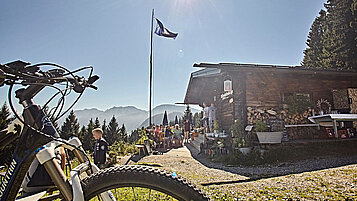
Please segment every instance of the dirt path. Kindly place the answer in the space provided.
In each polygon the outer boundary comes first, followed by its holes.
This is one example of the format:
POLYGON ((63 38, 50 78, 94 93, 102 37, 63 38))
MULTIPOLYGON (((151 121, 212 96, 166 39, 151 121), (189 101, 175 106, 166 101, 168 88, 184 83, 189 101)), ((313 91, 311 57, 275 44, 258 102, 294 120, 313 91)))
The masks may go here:
POLYGON ((220 168, 218 164, 216 168, 208 167, 193 158, 196 153, 192 153, 185 146, 183 148, 173 149, 162 155, 153 155, 142 158, 138 163, 147 163, 160 166, 164 169, 171 172, 175 172, 179 175, 186 178, 193 183, 200 187, 214 200, 242 200, 251 199, 255 200, 278 199, 308 200, 312 199, 343 200, 348 199, 357 200, 357 164, 345 165, 340 167, 314 171, 308 171, 296 174, 288 174, 285 176, 277 176, 261 179, 252 179, 241 174, 237 173, 239 168, 230 167, 220 168))
POLYGON ((161 165, 163 169, 172 172, 176 172, 177 174, 190 179, 194 184, 209 183, 242 180, 250 179, 247 177, 221 170, 207 167, 202 164, 198 161, 193 158, 190 151, 185 147, 181 147, 183 148, 173 149, 168 152, 161 155, 152 155, 142 158, 138 163, 152 163, 161 165))

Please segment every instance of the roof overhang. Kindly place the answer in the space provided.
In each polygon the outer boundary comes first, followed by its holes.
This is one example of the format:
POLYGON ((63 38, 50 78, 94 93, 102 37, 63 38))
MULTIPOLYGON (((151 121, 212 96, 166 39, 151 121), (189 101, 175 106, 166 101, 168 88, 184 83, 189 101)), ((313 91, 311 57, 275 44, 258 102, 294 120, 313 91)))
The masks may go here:
POLYGON ((215 64, 209 63, 200 63, 198 64, 194 64, 193 67, 204 68, 212 68, 230 71, 272 71, 278 73, 301 74, 305 74, 326 75, 346 77, 351 77, 356 78, 357 76, 357 72, 353 71, 340 71, 325 69, 316 69, 308 68, 300 66, 292 66, 272 65, 250 64, 228 63, 219 63, 215 64))
POLYGON ((184 104, 196 104, 200 105, 205 101, 205 97, 215 96, 215 92, 211 89, 215 88, 216 83, 214 81, 216 77, 221 75, 221 69, 211 68, 205 68, 207 69, 202 69, 191 73, 191 75, 187 89, 186 94, 184 101, 184 104))

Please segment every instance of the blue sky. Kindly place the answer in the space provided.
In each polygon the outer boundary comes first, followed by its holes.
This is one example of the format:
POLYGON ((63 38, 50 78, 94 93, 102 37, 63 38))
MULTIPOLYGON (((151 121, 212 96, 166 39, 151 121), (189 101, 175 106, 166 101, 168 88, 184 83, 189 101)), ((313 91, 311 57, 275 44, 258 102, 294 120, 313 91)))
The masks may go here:
MULTIPOLYGON (((4 64, 18 59, 32 63, 53 62, 73 69, 92 64, 95 73, 102 77, 97 83, 98 91, 88 90, 74 109, 92 108, 107 109, 111 107, 132 105, 142 109, 148 109, 148 92, 150 41, 151 11, 155 8, 155 15, 170 31, 179 33, 177 40, 154 36, 154 105, 183 102, 191 71, 199 70, 192 67, 194 63, 208 62, 213 63, 225 62, 288 65, 299 65, 302 59, 306 40, 312 22, 322 8, 325 0, 185 0, 116 0, 94 1, 90 0, 60 1, 39 0, 35 1, 2 0, 0 4, 0 63, 4 64)), ((3 86, 0 90, 0 99, 1 105, 7 98, 7 88, 3 86)))

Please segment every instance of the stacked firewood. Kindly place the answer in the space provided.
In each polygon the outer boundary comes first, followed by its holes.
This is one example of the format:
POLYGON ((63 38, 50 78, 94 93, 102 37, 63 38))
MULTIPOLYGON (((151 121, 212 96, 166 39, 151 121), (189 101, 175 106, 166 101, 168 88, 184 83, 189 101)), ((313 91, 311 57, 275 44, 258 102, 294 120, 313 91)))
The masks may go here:
POLYGON ((260 108, 247 107, 247 116, 248 124, 253 124, 257 121, 261 121, 266 122, 273 119, 278 119, 283 120, 285 124, 305 124, 309 123, 308 117, 313 115, 313 109, 309 108, 305 111, 301 113, 291 114, 290 115, 288 109, 284 109, 272 108, 268 109, 260 108))
MULTIPOLYGON (((273 108, 267 109, 247 107, 248 124, 252 125, 258 121, 262 121, 267 123, 271 120, 275 119, 279 119, 283 121, 285 125, 311 124, 311 123, 308 119, 309 116, 313 116, 314 109, 309 108, 305 111, 301 113, 293 114, 289 114, 288 109, 281 109, 273 108)), ((306 139, 313 138, 317 131, 315 127, 294 127, 286 129, 288 134, 289 139, 306 139)))

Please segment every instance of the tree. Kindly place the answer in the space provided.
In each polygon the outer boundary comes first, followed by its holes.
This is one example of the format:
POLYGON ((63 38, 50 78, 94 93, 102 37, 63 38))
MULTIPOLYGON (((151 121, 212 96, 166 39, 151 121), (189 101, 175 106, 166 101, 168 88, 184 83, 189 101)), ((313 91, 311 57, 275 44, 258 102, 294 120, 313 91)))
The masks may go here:
POLYGON ((8 107, 7 108, 6 101, 1 108, 0 113, 0 131, 6 129, 15 118, 11 117, 11 114, 8 107))
POLYGON ((310 29, 309 35, 306 43, 307 47, 304 51, 304 57, 302 63, 303 66, 313 68, 324 68, 324 66, 322 63, 323 58, 324 36, 325 31, 326 27, 326 11, 322 10, 319 13, 319 15, 314 21, 310 29))
POLYGON ((202 110, 201 112, 198 112, 194 114, 194 118, 197 119, 195 121, 195 125, 193 125, 197 128, 200 128, 202 124, 203 114, 202 110))
MULTIPOLYGON (((6 147, 1 150, 0 151, 0 164, 3 165, 6 163, 8 164, 10 161, 15 148, 16 144, 18 141, 18 140, 17 136, 20 136, 18 135, 14 135, 14 138, 17 138, 17 139, 12 142, 6 146, 6 147)), ((0 111, 0 131, 1 131, 8 128, 8 127, 15 118, 11 117, 11 114, 8 107, 6 103, 4 103, 0 111)), ((19 125, 16 125, 15 123, 15 130, 12 132, 19 134, 20 131, 21 133, 21 128, 19 131, 19 125)), ((7 133, 5 132, 6 133, 1 133, 1 135, 5 135, 7 133)))
POLYGON ((324 7, 327 9, 327 24, 325 34, 324 47, 323 49, 324 57, 322 60, 323 65, 330 69, 341 70, 357 70, 357 40, 356 42, 357 33, 351 25, 356 23, 356 19, 353 19, 353 14, 351 9, 354 0, 328 0, 324 7))
POLYGON ((131 143, 135 143, 140 137, 139 133, 139 129, 135 129, 137 130, 132 131, 131 135, 129 137, 129 142, 131 143))
POLYGON ((83 148, 86 150, 90 150, 88 151, 92 152, 94 147, 93 148, 94 144, 94 139, 92 135, 92 131, 94 128, 94 123, 92 118, 91 118, 87 126, 85 134, 84 133, 82 144, 83 142, 83 148))
POLYGON ((102 127, 103 133, 103 138, 106 139, 107 139, 107 131, 108 133, 107 128, 106 121, 104 118, 102 127))
POLYGON ((82 126, 81 130, 80 130, 78 138, 79 138, 82 143, 84 143, 84 137, 86 134, 87 130, 85 126, 82 126))
POLYGON ((119 134, 120 132, 120 140, 125 141, 123 142, 128 142, 128 137, 124 123, 120 129, 119 134))
POLYGON ((99 117, 96 117, 94 125, 94 128, 100 128, 101 126, 100 127, 100 122, 98 118, 99 117))
POLYGON ((337 70, 348 70, 357 71, 357 0, 328 0, 325 5, 326 11, 320 11, 320 15, 317 17, 312 25, 306 44, 308 46, 304 52, 304 58, 301 65, 314 68, 323 68, 337 70))
POLYGON ((114 142, 119 140, 120 138, 119 132, 119 128, 118 123, 114 115, 113 116, 108 125, 107 134, 107 140, 106 138, 107 142, 111 145, 115 143, 114 142))
POLYGON ((60 131, 61 137, 65 139, 69 139, 70 137, 74 136, 78 137, 79 136, 79 132, 80 126, 78 122, 78 120, 74 113, 73 109, 65 120, 62 126, 60 131))

